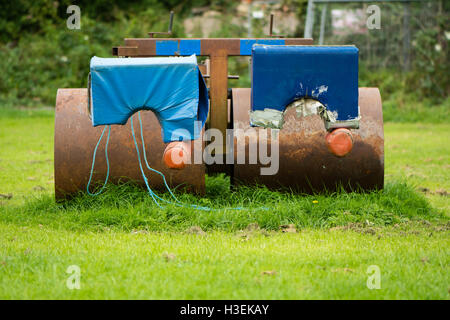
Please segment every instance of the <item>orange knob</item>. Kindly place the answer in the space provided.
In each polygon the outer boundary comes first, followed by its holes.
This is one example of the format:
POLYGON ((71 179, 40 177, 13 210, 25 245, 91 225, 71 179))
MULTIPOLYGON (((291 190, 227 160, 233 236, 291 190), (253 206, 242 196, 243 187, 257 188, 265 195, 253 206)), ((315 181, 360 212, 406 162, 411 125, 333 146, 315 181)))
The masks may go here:
POLYGON ((352 150, 353 146, 353 139, 352 134, 350 130, 345 128, 339 128, 329 132, 326 136, 326 142, 327 146, 331 153, 339 157, 342 157, 348 154, 352 150))
POLYGON ((164 152, 163 156, 163 160, 167 167, 174 169, 183 169, 189 161, 191 156, 191 144, 186 142, 179 141, 175 141, 168 144, 164 152))

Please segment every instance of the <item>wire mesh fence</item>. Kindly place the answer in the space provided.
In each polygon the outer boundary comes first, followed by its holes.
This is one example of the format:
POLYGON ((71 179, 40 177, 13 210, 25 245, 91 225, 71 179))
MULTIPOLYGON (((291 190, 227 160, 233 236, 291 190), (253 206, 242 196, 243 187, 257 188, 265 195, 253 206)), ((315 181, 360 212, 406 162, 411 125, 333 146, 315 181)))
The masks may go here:
MULTIPOLYGON (((449 13, 444 10, 443 1, 436 0, 410 1, 354 1, 332 0, 314 0, 313 7, 309 14, 305 28, 305 35, 308 36, 308 27, 311 36, 320 44, 354 44, 360 49, 360 62, 367 68, 400 68, 404 70, 409 70, 414 59, 420 59, 420 44, 417 40, 424 32, 431 31, 438 37, 443 37, 442 42, 447 43, 450 32, 442 30, 442 25, 448 25, 449 13)), ((446 46, 442 47, 438 38, 432 50, 446 50, 446 46)))

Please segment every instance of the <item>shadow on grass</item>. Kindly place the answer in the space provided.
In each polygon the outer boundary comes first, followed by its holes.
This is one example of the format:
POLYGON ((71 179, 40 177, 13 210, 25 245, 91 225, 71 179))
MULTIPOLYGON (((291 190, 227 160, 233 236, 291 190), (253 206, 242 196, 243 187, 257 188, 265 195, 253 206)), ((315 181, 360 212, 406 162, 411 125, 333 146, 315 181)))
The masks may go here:
MULTIPOLYGON (((123 231, 130 231, 136 229, 143 229, 151 231, 183 231, 192 226, 198 226, 205 230, 215 230, 234 231, 242 229, 254 222, 268 230, 279 230, 280 225, 295 224, 297 228, 326 228, 360 222, 382 226, 422 219, 439 221, 447 219, 443 214, 432 208, 424 196, 414 191, 412 187, 404 182, 387 183, 384 190, 370 192, 348 193, 343 191, 334 193, 310 195, 300 195, 287 192, 271 191, 264 187, 248 187, 242 186, 230 191, 228 178, 222 176, 206 178, 207 193, 203 198, 178 191, 176 195, 180 202, 188 206, 182 207, 172 204, 165 204, 163 208, 159 208, 145 191, 133 184, 109 185, 103 193, 94 197, 82 193, 73 199, 64 203, 56 203, 52 195, 48 194, 27 200, 23 206, 8 206, 0 207, 0 221, 22 225, 41 224, 47 226, 72 230, 82 230, 99 231, 111 229, 123 231), (198 210, 191 208, 188 204, 209 207, 213 210, 198 210)), ((163 199, 171 200, 168 194, 159 194, 163 199)))

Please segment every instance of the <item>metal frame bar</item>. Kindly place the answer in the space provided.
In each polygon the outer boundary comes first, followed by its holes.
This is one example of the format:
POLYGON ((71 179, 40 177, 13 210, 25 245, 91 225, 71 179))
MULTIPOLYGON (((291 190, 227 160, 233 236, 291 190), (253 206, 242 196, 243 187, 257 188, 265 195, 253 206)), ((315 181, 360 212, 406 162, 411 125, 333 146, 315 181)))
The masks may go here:
POLYGON ((269 38, 125 38, 125 46, 113 47, 112 55, 117 56, 138 57, 161 56, 188 56, 194 54, 201 56, 210 56, 220 49, 226 51, 228 56, 251 56, 251 49, 254 44, 281 45, 311 45, 313 40, 309 38, 269 38))

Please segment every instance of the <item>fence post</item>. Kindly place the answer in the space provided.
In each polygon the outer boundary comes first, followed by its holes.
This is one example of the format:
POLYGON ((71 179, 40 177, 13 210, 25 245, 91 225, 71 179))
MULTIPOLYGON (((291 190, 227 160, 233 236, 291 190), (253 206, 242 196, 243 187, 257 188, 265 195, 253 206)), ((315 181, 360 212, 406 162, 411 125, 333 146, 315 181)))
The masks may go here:
POLYGON ((325 28, 326 16, 327 9, 328 3, 325 3, 322 7, 321 17, 320 32, 319 41, 319 45, 323 45, 325 28))
POLYGON ((307 11, 307 15, 305 24, 305 28, 304 37, 307 38, 312 38, 313 31, 314 17, 314 0, 308 0, 307 11))
POLYGON ((409 71, 410 69, 410 30, 409 26, 410 16, 410 2, 406 2, 404 5, 403 27, 403 70, 405 71, 409 71))

